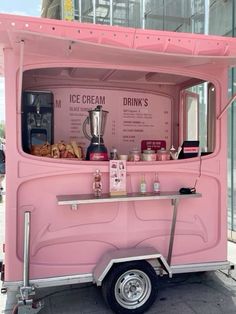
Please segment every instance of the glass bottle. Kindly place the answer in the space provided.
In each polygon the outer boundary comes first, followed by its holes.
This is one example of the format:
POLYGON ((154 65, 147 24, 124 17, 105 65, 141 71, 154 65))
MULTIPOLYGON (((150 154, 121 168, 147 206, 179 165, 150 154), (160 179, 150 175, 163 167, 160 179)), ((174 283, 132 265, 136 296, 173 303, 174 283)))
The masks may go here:
POLYGON ((153 184, 153 192, 156 193, 160 193, 160 184, 159 179, 157 173, 155 173, 155 176, 153 184))
POLYGON ((146 193, 147 191, 147 187, 146 182, 144 174, 141 178, 140 187, 140 193, 146 193))

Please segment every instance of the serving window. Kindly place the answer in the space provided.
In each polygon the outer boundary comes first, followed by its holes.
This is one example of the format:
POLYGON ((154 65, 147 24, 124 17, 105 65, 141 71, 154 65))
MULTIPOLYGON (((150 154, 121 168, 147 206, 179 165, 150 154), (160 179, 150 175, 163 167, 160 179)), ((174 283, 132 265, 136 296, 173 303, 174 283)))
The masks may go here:
MULTIPOLYGON (((175 75, 108 69, 60 68, 38 69, 26 71, 23 76, 22 109, 22 145, 24 152, 42 157, 69 158, 85 159, 87 150, 93 138, 95 132, 89 117, 91 111, 101 108, 106 114, 102 132, 102 140, 107 149, 109 155, 113 148, 117 148, 118 154, 129 155, 131 151, 138 151, 142 154, 144 150, 151 149, 157 151, 163 149, 169 151, 172 145, 176 148, 182 145, 183 141, 200 141, 200 145, 204 144, 204 152, 210 152, 214 145, 214 129, 211 133, 203 134, 202 129, 212 127, 210 121, 214 119, 213 104, 213 96, 209 97, 202 94, 202 86, 206 83, 196 85, 181 91, 183 108, 181 118, 179 102, 180 97, 179 92, 184 80, 189 82, 190 78, 175 75), (204 120, 204 128, 201 127, 204 120)), ((95 139, 100 141, 100 137, 95 139)))

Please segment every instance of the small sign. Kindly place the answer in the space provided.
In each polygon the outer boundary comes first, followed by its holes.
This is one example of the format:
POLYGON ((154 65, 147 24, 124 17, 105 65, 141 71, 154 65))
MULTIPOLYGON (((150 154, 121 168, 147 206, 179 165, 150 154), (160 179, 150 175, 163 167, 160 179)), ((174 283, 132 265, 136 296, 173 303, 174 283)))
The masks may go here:
POLYGON ((166 149, 166 141, 164 140, 142 140, 141 143, 141 151, 143 152, 145 150, 150 149, 156 151, 160 150, 162 148, 166 149))
POLYGON ((198 153, 199 151, 199 147, 193 147, 195 146, 191 147, 183 147, 183 152, 186 153, 198 153))
POLYGON ((127 194, 126 189, 126 161, 124 160, 110 160, 109 164, 110 176, 110 194, 111 196, 120 195, 125 195, 127 194))

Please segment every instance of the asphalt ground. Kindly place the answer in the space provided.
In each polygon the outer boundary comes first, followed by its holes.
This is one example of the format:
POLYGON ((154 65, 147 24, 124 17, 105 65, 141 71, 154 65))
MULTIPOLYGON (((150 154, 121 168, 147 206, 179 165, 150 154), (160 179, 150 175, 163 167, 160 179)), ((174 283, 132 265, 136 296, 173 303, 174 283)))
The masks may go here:
MULTIPOLYGON (((156 313, 165 314, 217 314, 219 313, 236 314, 236 279, 230 278, 218 271, 203 273, 178 275, 171 279, 165 278, 159 278, 159 292, 157 300, 147 313, 152 314, 156 313)), ((78 313, 82 314, 89 313, 105 314, 112 313, 106 305, 102 297, 101 289, 91 286, 75 286, 65 290, 60 292, 56 292, 52 290, 46 292, 49 296, 44 299, 44 308, 39 312, 43 314, 55 313, 59 314, 74 313, 78 313)))
MULTIPOLYGON (((225 314, 236 314, 236 269, 231 273, 232 277, 228 277, 226 273, 219 271, 175 275, 171 280, 166 276, 158 279, 159 290, 157 299, 150 309, 146 314, 216 314, 220 313, 225 314)), ((112 312, 105 303, 102 294, 101 289, 90 284, 80 285, 65 286, 58 288, 45 289, 38 291, 38 296, 44 304, 40 314, 94 314, 108 314, 112 312)), ((1 248, 4 237, 4 196, 3 203, 0 203, 0 248, 1 248)), ((236 244, 228 242, 229 254, 229 260, 236 264, 236 244)), ((5 306, 6 296, 0 294, 0 313, 12 313, 4 311, 5 306)), ((2 257, 2 250, 0 249, 0 260, 2 257)))
MULTIPOLYGON (((220 313, 225 314, 236 314, 236 274, 235 271, 232 278, 227 277, 223 272, 217 271, 215 272, 210 272, 190 274, 185 274, 177 275, 170 279, 166 277, 158 279, 159 289, 158 297, 152 307, 145 313, 150 314, 216 314, 220 313)), ((72 313, 81 314, 111 314, 112 312, 105 303, 102 297, 101 289, 91 285, 74 285, 72 286, 59 287, 61 289, 46 289, 40 292, 40 296, 44 302, 44 306, 40 313, 43 314, 68 314, 72 313)))

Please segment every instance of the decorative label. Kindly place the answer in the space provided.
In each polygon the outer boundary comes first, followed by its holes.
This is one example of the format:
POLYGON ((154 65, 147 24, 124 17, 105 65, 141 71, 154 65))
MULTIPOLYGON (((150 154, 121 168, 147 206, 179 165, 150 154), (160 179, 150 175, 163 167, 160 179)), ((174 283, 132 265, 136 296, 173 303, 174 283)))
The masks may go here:
POLYGON ((94 153, 90 153, 89 156, 89 160, 94 161, 107 161, 108 159, 108 154, 103 152, 100 153, 96 152, 94 153))
POLYGON ((183 147, 183 153, 198 153, 199 149, 199 147, 183 147))
POLYGON ((158 193, 160 192, 160 182, 156 181, 153 183, 153 192, 158 193))
POLYGON ((110 168, 109 166, 110 172, 110 194, 113 195, 126 195, 126 161, 122 160, 110 160, 110 168))

